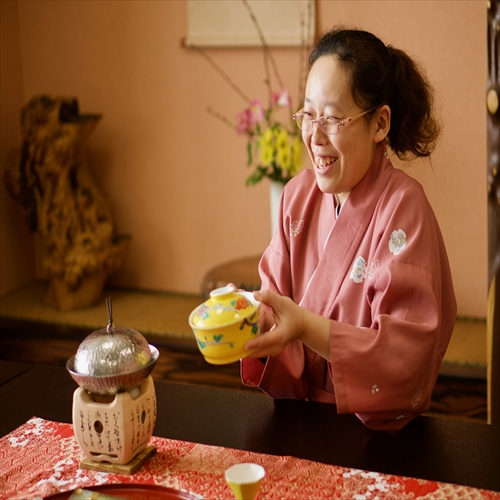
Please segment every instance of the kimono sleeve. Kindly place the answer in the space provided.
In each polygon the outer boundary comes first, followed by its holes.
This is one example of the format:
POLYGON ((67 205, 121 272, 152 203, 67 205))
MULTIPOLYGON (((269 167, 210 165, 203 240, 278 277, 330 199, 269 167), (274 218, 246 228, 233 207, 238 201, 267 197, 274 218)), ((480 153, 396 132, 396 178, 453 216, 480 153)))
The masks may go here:
MULTIPOLYGON (((304 374, 305 358, 303 344, 297 341, 288 344, 279 357, 269 356, 265 364, 260 360, 245 358, 241 360, 240 369, 242 382, 246 385, 259 387, 270 396, 274 398, 292 398, 305 399, 307 395, 307 382, 304 374)), ((284 257, 271 245, 266 251, 262 258, 260 265, 260 271, 263 289, 268 289, 283 295, 289 293, 288 287, 290 283, 289 265, 284 257)))
POLYGON ((376 429, 399 429, 416 416, 428 410, 432 392, 453 327, 456 314, 456 303, 445 249, 438 226, 431 212, 409 218, 399 216, 396 209, 380 239, 380 244, 372 255, 371 275, 364 283, 365 299, 371 313, 371 324, 368 329, 331 321, 331 367, 339 413, 356 413, 366 426, 376 429))

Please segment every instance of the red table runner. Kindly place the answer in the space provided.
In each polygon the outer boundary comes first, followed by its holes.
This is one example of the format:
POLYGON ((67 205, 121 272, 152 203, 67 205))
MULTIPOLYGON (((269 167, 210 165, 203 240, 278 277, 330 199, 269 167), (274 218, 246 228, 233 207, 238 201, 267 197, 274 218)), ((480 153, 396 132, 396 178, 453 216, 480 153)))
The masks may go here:
POLYGON ((94 485, 124 483, 155 484, 187 492, 202 499, 235 499, 225 481, 224 471, 235 463, 252 462, 260 464, 267 470, 256 500, 271 499, 321 499, 350 498, 359 500, 390 499, 493 499, 500 500, 500 493, 445 483, 371 472, 313 462, 288 456, 276 456, 162 438, 153 436, 148 443, 156 447, 157 453, 133 475, 125 475, 92 471, 79 468, 79 462, 85 457, 75 438, 72 425, 49 421, 34 417, 19 428, 0 439, 0 499, 29 499, 44 497, 60 492, 81 488, 91 489, 94 485))

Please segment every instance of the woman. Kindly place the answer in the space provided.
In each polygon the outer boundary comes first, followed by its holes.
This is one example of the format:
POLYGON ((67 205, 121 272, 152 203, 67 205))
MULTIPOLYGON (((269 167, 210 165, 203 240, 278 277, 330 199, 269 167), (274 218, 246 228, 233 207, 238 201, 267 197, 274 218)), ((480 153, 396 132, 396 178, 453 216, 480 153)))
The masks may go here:
POLYGON ((260 336, 246 343, 253 353, 241 362, 242 383, 257 386, 274 398, 296 398, 335 403, 340 413, 354 413, 372 429, 398 429, 429 408, 430 398, 455 323, 456 305, 447 255, 438 224, 421 186, 402 171, 393 168, 385 147, 401 158, 426 157, 432 153, 441 130, 433 112, 432 89, 420 69, 404 52, 385 45, 375 36, 364 31, 335 29, 321 37, 311 54, 303 109, 294 115, 313 165, 286 184, 280 204, 280 225, 259 264, 263 290, 253 295, 264 304, 260 336))

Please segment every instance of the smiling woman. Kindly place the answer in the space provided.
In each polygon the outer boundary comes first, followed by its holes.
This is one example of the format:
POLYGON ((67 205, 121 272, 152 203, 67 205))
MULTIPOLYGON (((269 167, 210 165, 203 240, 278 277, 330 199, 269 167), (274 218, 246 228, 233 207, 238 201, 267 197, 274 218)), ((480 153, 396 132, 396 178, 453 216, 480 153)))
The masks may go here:
POLYGON ((368 31, 336 29, 324 34, 312 51, 303 109, 295 117, 314 170, 305 170, 286 184, 280 206, 280 224, 260 263, 262 291, 253 293, 264 305, 261 315, 261 335, 245 345, 254 352, 240 362, 243 382, 258 387, 274 398, 299 398, 336 404, 339 413, 355 413, 367 426, 376 429, 398 429, 429 408, 432 393, 453 328, 457 309, 446 251, 439 227, 422 187, 402 171, 393 168, 388 152, 404 157, 427 157, 433 151, 440 129, 433 110, 432 90, 424 75, 405 53, 386 45, 368 31))

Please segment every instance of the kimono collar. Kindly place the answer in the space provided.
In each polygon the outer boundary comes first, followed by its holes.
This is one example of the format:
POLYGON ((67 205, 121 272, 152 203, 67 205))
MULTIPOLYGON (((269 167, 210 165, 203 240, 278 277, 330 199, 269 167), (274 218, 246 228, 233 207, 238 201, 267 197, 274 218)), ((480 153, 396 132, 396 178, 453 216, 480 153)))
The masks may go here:
POLYGON ((329 236, 315 273, 301 302, 304 307, 325 317, 329 317, 341 285, 347 275, 350 271, 354 260, 357 256, 358 248, 370 222, 380 197, 394 169, 387 155, 385 143, 381 142, 377 147, 375 155, 371 165, 363 178, 353 189, 343 204, 342 209, 342 217, 338 218, 329 236), (330 271, 336 269, 335 274, 330 271))

